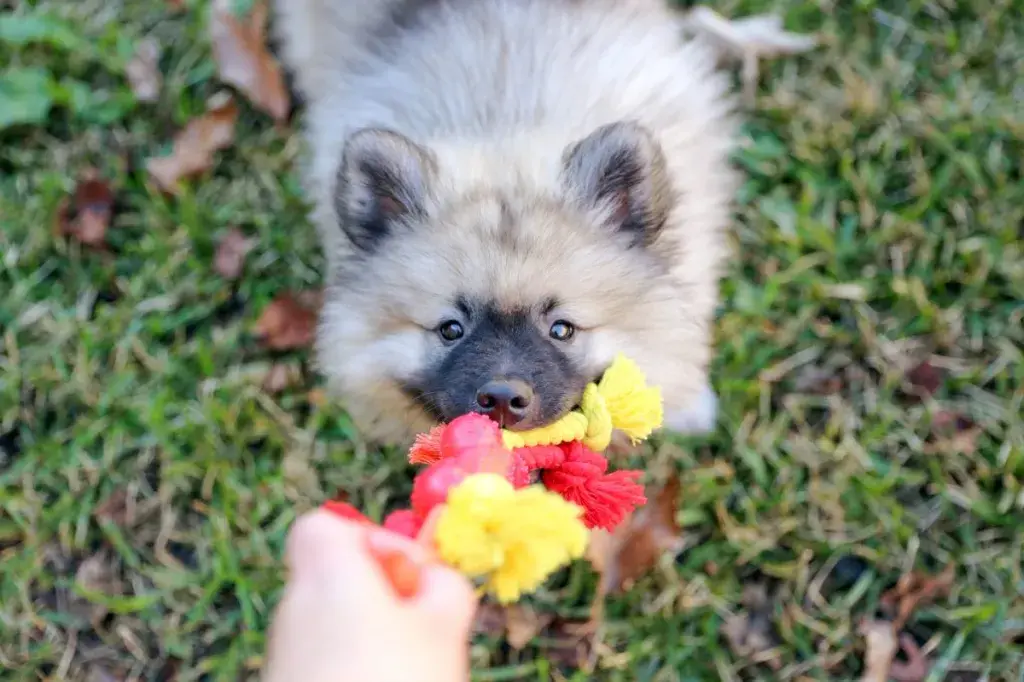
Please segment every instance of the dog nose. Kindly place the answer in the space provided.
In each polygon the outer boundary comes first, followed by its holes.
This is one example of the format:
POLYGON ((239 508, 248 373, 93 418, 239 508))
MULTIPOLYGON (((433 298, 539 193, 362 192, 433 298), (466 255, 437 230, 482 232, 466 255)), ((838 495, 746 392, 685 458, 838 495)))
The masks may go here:
POLYGON ((523 420, 526 416, 533 400, 533 392, 530 386, 523 381, 512 379, 490 381, 478 390, 476 397, 480 412, 489 416, 503 426, 512 426, 523 420))

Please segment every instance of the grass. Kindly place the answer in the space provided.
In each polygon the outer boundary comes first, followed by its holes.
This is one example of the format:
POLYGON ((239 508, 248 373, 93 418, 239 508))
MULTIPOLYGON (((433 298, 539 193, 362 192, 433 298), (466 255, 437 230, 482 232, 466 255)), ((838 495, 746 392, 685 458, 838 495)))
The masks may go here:
MULTIPOLYGON (((864 647, 855 626, 876 613, 882 593, 911 568, 935 573, 951 561, 957 570, 951 595, 914 613, 907 628, 933 661, 930 679, 1023 679, 1024 587, 1024 255, 1021 230, 1024 223, 1024 4, 1017 0, 807 2, 722 2, 727 15, 778 9, 792 30, 823 30, 828 43, 813 54, 766 66, 739 163, 748 171, 733 232, 736 257, 724 285, 714 374, 723 412, 712 437, 658 440, 643 462, 654 482, 681 471, 687 549, 610 603, 594 680, 857 679, 864 647), (743 586, 768 581, 777 670, 731 651, 721 632, 726 617, 742 610, 743 586), (939 374, 934 393, 922 396, 908 371, 925 359, 939 374), (951 413, 960 419, 960 445, 938 432, 951 413)), ((171 14, 166 2, 23 2, 17 12, 53 14, 70 26, 80 45, 0 42, 0 64, 38 67, 60 95, 45 122, 0 130, 0 666, 5 680, 235 680, 253 676, 260 663, 267 620, 280 589, 282 540, 294 516, 341 490, 376 517, 408 495, 410 472, 399 453, 368 450, 338 410, 309 394, 318 381, 300 353, 271 358, 253 341, 249 329, 263 307, 280 291, 319 286, 322 265, 296 174, 296 125, 276 128, 250 108, 244 109, 235 146, 219 155, 214 171, 173 200, 146 186, 143 161, 167 149, 172 136, 217 88, 201 11, 171 14), (96 167, 116 188, 118 205, 106 255, 54 238, 50 228, 57 206, 87 167, 96 167), (164 94, 155 106, 134 103, 121 73, 132 45, 149 33, 163 43, 164 94), (210 267, 217 237, 233 225, 258 239, 242 279, 228 284, 210 267), (261 391, 262 376, 274 360, 303 368, 304 383, 277 396, 261 391)), ((573 670, 557 632, 546 632, 523 651, 513 651, 495 636, 479 635, 471 650, 480 680, 591 679, 573 670)), ((595 579, 579 564, 533 598, 535 609, 566 619, 585 616, 595 579)))

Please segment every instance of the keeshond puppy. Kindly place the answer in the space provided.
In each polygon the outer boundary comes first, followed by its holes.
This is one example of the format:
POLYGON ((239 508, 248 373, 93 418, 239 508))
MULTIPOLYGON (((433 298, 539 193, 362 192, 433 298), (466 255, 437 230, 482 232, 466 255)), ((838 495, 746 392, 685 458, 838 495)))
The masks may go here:
POLYGON ((407 443, 416 433, 470 411, 486 413, 508 428, 524 430, 549 423, 575 407, 587 382, 597 379, 618 352, 632 358, 663 391, 668 429, 690 432, 710 428, 715 416, 715 394, 707 387, 711 328, 736 176, 729 160, 737 129, 728 77, 716 70, 716 56, 708 46, 683 39, 677 18, 662 0, 277 0, 276 24, 286 63, 306 104, 305 135, 311 157, 305 175, 328 265, 327 291, 317 341, 317 361, 362 433, 375 442, 407 443))

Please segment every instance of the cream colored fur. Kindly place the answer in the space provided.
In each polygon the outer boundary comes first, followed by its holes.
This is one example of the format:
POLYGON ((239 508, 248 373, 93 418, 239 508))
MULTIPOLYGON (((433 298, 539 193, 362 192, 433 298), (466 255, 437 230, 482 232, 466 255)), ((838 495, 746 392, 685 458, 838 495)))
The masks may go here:
POLYGON ((307 103, 305 118, 310 157, 305 177, 329 266, 329 287, 317 346, 320 365, 357 423, 371 439, 402 442, 433 423, 395 384, 444 352, 428 329, 446 313, 456 292, 484 295, 504 304, 534 306, 542 297, 556 294, 582 331, 568 350, 578 362, 598 372, 618 351, 632 357, 664 391, 669 428, 690 431, 711 428, 716 401, 707 384, 711 329, 736 177, 727 160, 737 133, 726 77, 715 70, 715 57, 704 45, 683 42, 676 18, 658 0, 277 0, 277 27, 287 62, 307 103), (562 204, 559 177, 565 149, 606 123, 637 120, 654 134, 664 153, 675 201, 657 248, 672 255, 670 271, 663 274, 643 257, 622 252, 562 204), (433 220, 386 245, 368 273, 339 227, 333 202, 343 144, 350 134, 368 126, 398 131, 433 152, 438 170, 430 191, 433 220), (438 19, 412 27, 399 43, 389 24, 397 8, 425 5, 438 19), (509 217, 510 208, 520 246, 513 255, 496 245, 509 217))

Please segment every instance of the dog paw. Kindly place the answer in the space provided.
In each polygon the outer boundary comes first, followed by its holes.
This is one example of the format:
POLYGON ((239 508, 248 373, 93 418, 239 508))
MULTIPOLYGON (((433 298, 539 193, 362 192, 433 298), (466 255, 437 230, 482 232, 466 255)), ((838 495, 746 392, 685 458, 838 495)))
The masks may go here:
POLYGON ((664 429, 684 434, 703 434, 713 431, 716 425, 718 406, 718 397, 710 386, 706 384, 690 405, 680 410, 666 412, 664 422, 664 429))

